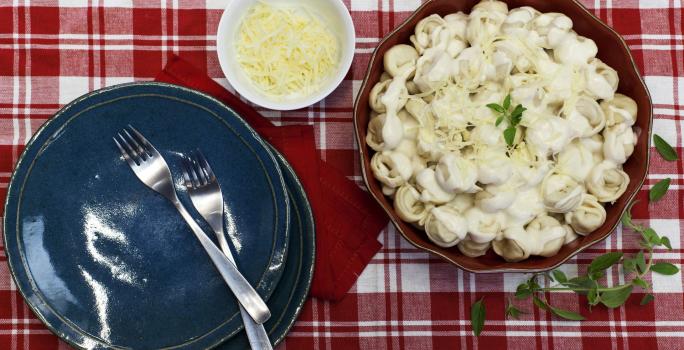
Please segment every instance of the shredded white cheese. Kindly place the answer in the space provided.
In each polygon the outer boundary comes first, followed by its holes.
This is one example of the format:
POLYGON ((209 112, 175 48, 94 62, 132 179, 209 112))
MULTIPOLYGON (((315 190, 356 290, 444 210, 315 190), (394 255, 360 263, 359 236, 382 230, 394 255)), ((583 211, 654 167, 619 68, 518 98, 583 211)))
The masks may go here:
POLYGON ((339 45, 336 37, 310 10, 303 6, 281 7, 260 2, 248 10, 241 23, 235 45, 238 62, 248 77, 263 94, 275 99, 293 98, 310 95, 320 89, 321 85, 337 66, 339 59, 339 45))

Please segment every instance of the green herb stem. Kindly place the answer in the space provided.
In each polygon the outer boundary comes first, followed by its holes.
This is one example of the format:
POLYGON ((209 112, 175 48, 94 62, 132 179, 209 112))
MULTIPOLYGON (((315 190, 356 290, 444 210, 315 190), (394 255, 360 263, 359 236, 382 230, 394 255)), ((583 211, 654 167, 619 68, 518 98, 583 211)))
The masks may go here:
POLYGON ((620 285, 612 287, 587 288, 583 288, 561 287, 543 287, 534 291, 564 291, 583 292, 587 292, 593 289, 595 289, 600 292, 611 291, 616 291, 624 289, 631 285, 626 284, 624 285, 620 285))

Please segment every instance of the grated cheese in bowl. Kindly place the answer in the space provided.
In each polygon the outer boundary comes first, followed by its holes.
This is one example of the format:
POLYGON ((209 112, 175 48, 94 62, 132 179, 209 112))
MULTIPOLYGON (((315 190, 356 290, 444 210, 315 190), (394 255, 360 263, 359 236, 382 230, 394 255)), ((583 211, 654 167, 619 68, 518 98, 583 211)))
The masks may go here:
POLYGON ((260 1, 246 12, 239 27, 235 45, 236 59, 245 74, 256 88, 263 94, 274 100, 292 99, 310 95, 319 91, 327 80, 336 70, 340 60, 339 43, 336 37, 308 7, 295 5, 287 6, 274 6, 260 1))

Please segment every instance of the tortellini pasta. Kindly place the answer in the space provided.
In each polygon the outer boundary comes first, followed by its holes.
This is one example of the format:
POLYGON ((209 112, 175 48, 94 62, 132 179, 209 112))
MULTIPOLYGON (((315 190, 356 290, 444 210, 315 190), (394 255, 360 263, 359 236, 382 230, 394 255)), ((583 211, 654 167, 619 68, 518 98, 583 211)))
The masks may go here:
POLYGON ((383 96, 392 80, 391 79, 383 80, 375 84, 375 85, 371 90, 369 96, 369 103, 372 110, 378 113, 385 113, 386 109, 385 105, 381 101, 381 97, 383 96))
POLYGON ((507 261, 516 262, 535 256, 548 257, 558 253, 561 247, 598 229, 606 222, 605 205, 616 201, 626 190, 630 177, 621 169, 634 150, 638 135, 633 131, 639 107, 633 99, 617 92, 619 84, 618 73, 597 57, 598 49, 595 42, 574 32, 571 18, 561 13, 542 13, 531 7, 509 9, 505 1, 485 0, 474 6, 470 14, 459 12, 443 16, 434 13, 418 22, 409 43, 398 44, 386 51, 383 62, 384 72, 370 91, 368 103, 372 111, 366 134, 366 143, 373 152, 370 164, 371 172, 381 184, 383 193, 392 199, 399 218, 425 231, 426 237, 440 247, 457 250, 469 257, 483 256, 490 248, 507 261), (501 105, 508 95, 511 109, 519 104, 525 108, 513 139, 504 138, 504 131, 511 126, 508 118, 501 118, 490 104, 501 105))
POLYGON ((603 136, 604 140, 603 147, 604 158, 618 164, 624 164, 634 150, 637 140, 636 134, 630 126, 624 123, 622 123, 606 128, 603 132, 603 136))
POLYGON ((585 93, 594 98, 604 100, 612 100, 618 87, 618 76, 616 71, 597 58, 593 58, 585 71, 586 76, 585 93))
POLYGON ((570 224, 570 225, 575 232, 581 235, 585 235, 599 228, 606 221, 606 213, 605 208, 601 205, 596 197, 589 194, 585 194, 582 199, 581 204, 574 210, 565 214, 565 221, 570 224))
POLYGON ((429 215, 425 223, 425 231, 429 238, 438 245, 444 247, 451 247, 457 244, 466 237, 468 230, 468 223, 458 210, 449 206, 441 206, 431 210, 429 215))
POLYGON ((604 111, 596 101, 586 96, 580 96, 574 104, 573 108, 565 115, 565 119, 569 122, 571 128, 575 130, 580 137, 590 137, 600 132, 606 126, 606 117, 604 111))
POLYGON ((403 153, 388 151, 376 153, 371 160, 371 169, 375 177, 385 185, 391 188, 396 188, 407 182, 412 175, 412 168, 410 159, 403 153))
POLYGON ((525 228, 521 226, 513 226, 508 228, 504 231, 501 239, 493 242, 493 247, 495 252, 509 262, 516 262, 526 259, 531 255, 536 255, 548 257, 555 255, 565 242, 567 233, 566 228, 557 220, 550 216, 539 216, 525 228))
POLYGON ((560 13, 546 13, 542 14, 538 12, 530 26, 536 37, 534 43, 543 48, 548 49, 555 49, 564 37, 571 32, 573 24, 570 18, 560 13))
POLYGON ((606 117, 606 125, 610 127, 621 124, 625 124, 631 127, 636 122, 637 112, 638 108, 636 102, 630 98, 617 92, 612 100, 605 100, 601 103, 601 107, 603 110, 606 117))
POLYGON ((596 44, 590 39, 571 32, 564 35, 559 41, 555 47, 554 52, 554 58, 559 62, 564 64, 579 65, 587 64, 591 59, 595 58, 598 51, 596 44))
POLYGON ((388 50, 384 56, 384 70, 392 77, 399 75, 401 72, 409 67, 414 67, 419 56, 415 48, 409 45, 397 45, 388 50))
POLYGON ((587 187, 590 193, 596 196, 600 202, 613 202, 625 192, 630 180, 628 175, 614 163, 608 160, 605 160, 592 169, 586 182, 587 187))
POLYGON ((474 163, 467 159, 458 156, 452 153, 449 153, 441 158, 435 169, 436 178, 439 185, 448 192, 473 193, 478 191, 479 187, 476 186, 477 176, 477 169, 474 163))
POLYGON ((413 186, 406 184, 396 191, 394 199, 394 206, 395 210, 402 220, 411 223, 421 222, 429 213, 430 205, 420 201, 420 194, 413 186))
POLYGON ((579 139, 574 141, 558 154, 557 159, 557 171, 567 175, 579 182, 583 182, 591 171, 596 165, 596 159, 590 148, 589 148, 579 139))
POLYGON ((492 244, 490 240, 490 242, 479 243, 472 240, 468 236, 457 245, 460 252, 466 256, 474 258, 484 255, 488 251, 492 244))

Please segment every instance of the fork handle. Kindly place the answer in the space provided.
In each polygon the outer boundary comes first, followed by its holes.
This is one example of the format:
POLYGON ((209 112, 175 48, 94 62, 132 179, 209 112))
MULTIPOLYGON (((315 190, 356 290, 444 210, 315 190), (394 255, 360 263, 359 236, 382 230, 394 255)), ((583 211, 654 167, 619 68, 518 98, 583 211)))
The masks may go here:
POLYGON ((271 342, 265 329, 263 324, 257 324, 251 317, 247 312, 242 305, 239 305, 242 318, 243 322, 250 346, 252 350, 272 350, 271 342))
POLYGON ((202 245, 223 278, 235 296, 246 311, 257 324, 261 324, 268 320, 271 316, 270 311, 265 303, 240 272, 216 246, 206 235, 199 225, 195 221, 183 205, 178 201, 173 201, 175 206, 192 230, 195 235, 202 245))
MULTIPOLYGON (((271 343, 263 324, 257 324, 240 304, 240 310, 243 322, 250 346, 252 350, 272 350, 271 343)), ((228 259, 235 264, 234 259, 227 242, 222 226, 222 221, 219 229, 213 227, 218 240, 219 246, 228 259)))

